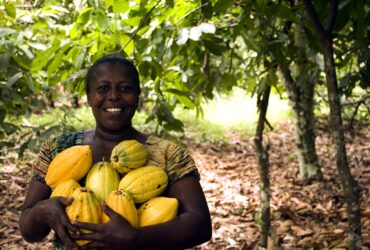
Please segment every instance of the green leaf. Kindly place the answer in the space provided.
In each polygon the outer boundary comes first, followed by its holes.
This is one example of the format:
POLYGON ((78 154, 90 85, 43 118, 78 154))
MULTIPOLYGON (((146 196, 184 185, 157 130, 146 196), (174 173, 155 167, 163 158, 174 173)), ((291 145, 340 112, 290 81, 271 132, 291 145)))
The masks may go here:
POLYGON ((5 9, 6 13, 11 17, 14 19, 16 18, 16 10, 13 4, 9 2, 5 2, 4 0, 4 4, 3 2, 5 9))
POLYGON ((44 21, 39 21, 41 22, 38 22, 32 25, 32 29, 43 29, 48 28, 48 24, 44 21))
POLYGON ((212 18, 213 14, 213 8, 212 4, 210 0, 201 0, 201 2, 202 6, 201 11, 205 18, 208 19, 212 18))
POLYGON ((166 6, 169 8, 174 8, 174 0, 166 0, 166 6))
POLYGON ((22 160, 24 155, 25 150, 28 148, 28 145, 30 141, 32 138, 33 137, 29 137, 26 141, 20 144, 20 147, 18 151, 18 158, 22 160))
POLYGON ((81 50, 80 51, 77 57, 75 58, 74 63, 75 68, 79 69, 80 68, 82 67, 85 57, 86 52, 86 48, 84 47, 79 49, 81 50))
POLYGON ((222 39, 218 37, 212 37, 208 38, 202 37, 202 42, 207 51, 216 55, 221 56, 224 52, 228 50, 228 48, 223 40, 224 39, 222 39))
POLYGON ((64 83, 73 82, 77 80, 78 79, 83 78, 85 77, 87 73, 87 69, 82 69, 80 70, 79 70, 74 73, 69 75, 63 82, 64 83))
POLYGON ((183 91, 181 91, 177 89, 168 89, 165 91, 174 94, 178 100, 188 108, 193 109, 195 107, 195 103, 189 98, 190 93, 183 91))
POLYGON ((96 40, 90 48, 89 51, 89 55, 95 55, 97 53, 98 49, 99 42, 97 39, 97 42, 96 40))
POLYGON ((122 14, 128 11, 129 7, 129 1, 127 0, 114 0, 113 8, 113 12, 116 14, 122 14))
POLYGON ((10 77, 9 78, 7 83, 9 87, 13 87, 11 86, 18 81, 23 75, 23 73, 21 72, 19 72, 10 77))
POLYGON ((76 22, 70 30, 69 32, 71 40, 72 39, 77 39, 81 33, 81 25, 76 22))
POLYGON ((119 38, 120 42, 121 45, 127 55, 131 56, 133 54, 134 50, 134 42, 131 38, 130 36, 124 34, 119 36, 121 37, 119 38))
POLYGON ((6 109, 0 109, 0 124, 5 120, 6 114, 6 112, 7 114, 6 109))
POLYGON ((258 0, 256 1, 258 9, 261 10, 265 10, 267 6, 269 0, 258 0))
POLYGON ((114 0, 105 0, 104 3, 105 3, 105 7, 108 8, 109 8, 109 7, 114 5, 114 0))
POLYGON ((370 85, 370 62, 368 62, 365 66, 360 69, 360 74, 363 81, 362 81, 360 86, 365 89, 366 87, 367 89, 370 85))
POLYGON ((254 39, 247 34, 242 34, 243 36, 243 38, 245 42, 249 49, 257 52, 259 51, 259 46, 255 43, 254 39))
POLYGON ((274 6, 274 11, 276 16, 281 18, 285 20, 288 20, 294 22, 298 22, 298 20, 297 18, 291 10, 290 8, 282 4, 277 4, 279 5, 274 6))
POLYGON ((7 72, 7 71, 9 64, 11 54, 8 52, 4 52, 6 53, 0 54, 0 72, 7 72))
POLYGON ((105 31, 109 26, 109 21, 106 14, 101 10, 98 10, 96 18, 96 21, 99 27, 102 31, 105 31))
POLYGON ((53 43, 52 47, 44 51, 40 51, 32 62, 31 67, 31 71, 35 72, 40 70, 49 62, 50 58, 53 58, 53 54, 58 50, 60 45, 60 41, 57 40, 53 43))
POLYGON ((60 67, 60 65, 64 56, 64 51, 62 50, 60 50, 56 55, 51 63, 48 67, 47 72, 49 76, 53 73, 57 71, 58 67, 60 67))
POLYGON ((12 58, 17 62, 17 64, 27 70, 31 69, 30 68, 30 66, 31 62, 25 58, 17 55, 16 54, 12 54, 12 58))
POLYGON ((152 76, 151 74, 152 79, 155 79, 157 77, 161 77, 163 73, 163 68, 161 64, 156 61, 157 60, 151 59, 153 60, 148 63, 150 64, 152 71, 152 76))
POLYGON ((18 32, 17 30, 9 28, 4 27, 0 27, 0 37, 2 38, 8 35, 18 32))
POLYGON ((34 88, 38 85, 35 86, 35 85, 30 73, 26 73, 24 76, 25 79, 28 87, 32 92, 32 93, 36 93, 36 88, 34 88))
POLYGON ((234 4, 235 0, 218 0, 214 6, 213 7, 213 11, 216 13, 224 12, 226 11, 234 4))
POLYGON ((74 64, 74 61, 77 56, 78 53, 79 55, 80 49, 81 48, 74 46, 76 47, 73 47, 70 49, 65 57, 65 60, 69 61, 72 64, 74 64))
POLYGON ((227 73, 223 73, 225 74, 222 74, 221 78, 221 82, 224 87, 229 90, 235 85, 236 85, 236 80, 234 74, 227 73))
POLYGON ((82 11, 80 13, 78 17, 76 22, 79 24, 83 24, 82 25, 86 24, 89 20, 93 9, 91 7, 87 7, 89 8, 86 8, 82 11))
POLYGON ((130 26, 135 27, 139 25, 142 18, 141 16, 135 16, 131 17, 127 20, 122 20, 124 24, 130 26))
POLYGON ((164 128, 169 131, 185 132, 184 131, 184 125, 180 120, 176 119, 174 121, 170 122, 164 124, 164 128))
POLYGON ((184 124, 179 120, 174 117, 171 111, 167 105, 168 104, 162 103, 161 103, 156 113, 159 121, 161 124, 161 122, 165 122, 164 126, 166 130, 172 130, 176 131, 183 132, 183 130, 184 124))
POLYGON ((24 53, 28 58, 33 59, 34 57, 33 53, 31 51, 27 45, 20 45, 19 47, 24 53))
POLYGON ((7 122, 2 122, 4 123, 0 123, 0 127, 4 130, 7 135, 9 135, 13 133, 19 129, 19 127, 14 124, 7 122))
POLYGON ((62 63, 63 58, 64 60, 65 53, 70 47, 70 43, 68 43, 59 49, 57 53, 53 59, 53 60, 48 67, 48 68, 47 72, 49 76, 54 72, 59 71, 56 69, 60 68, 60 67, 62 63))

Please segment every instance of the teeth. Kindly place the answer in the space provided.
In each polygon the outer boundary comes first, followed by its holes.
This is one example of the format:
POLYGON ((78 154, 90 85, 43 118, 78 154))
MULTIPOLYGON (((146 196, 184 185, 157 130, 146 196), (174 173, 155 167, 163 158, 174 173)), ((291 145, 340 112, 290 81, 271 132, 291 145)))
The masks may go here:
POLYGON ((106 111, 111 112, 119 112, 123 109, 119 108, 106 108, 106 111))

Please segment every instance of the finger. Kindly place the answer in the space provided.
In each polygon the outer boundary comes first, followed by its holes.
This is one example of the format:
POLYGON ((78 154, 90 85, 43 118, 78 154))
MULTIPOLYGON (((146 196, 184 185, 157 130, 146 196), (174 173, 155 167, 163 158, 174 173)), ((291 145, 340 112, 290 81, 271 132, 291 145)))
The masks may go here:
POLYGON ((112 217, 117 215, 117 213, 113 210, 104 202, 102 202, 102 207, 105 214, 108 215, 109 218, 113 218, 112 217))
POLYGON ((68 206, 72 204, 74 200, 74 198, 73 197, 69 197, 66 199, 64 199, 63 205, 68 206))
POLYGON ((54 198, 56 199, 56 200, 60 202, 63 206, 67 206, 71 205, 74 199, 73 197, 67 197, 69 198, 65 197, 59 196, 54 198))
POLYGON ((73 223, 72 221, 72 225, 73 225, 78 228, 80 229, 84 229, 89 230, 95 232, 99 231, 100 227, 99 224, 94 224, 83 222, 74 221, 73 223))
POLYGON ((101 242, 103 237, 101 234, 93 233, 82 233, 79 235, 71 235, 71 238, 74 240, 84 240, 96 242, 101 242))
POLYGON ((63 216, 61 219, 62 225, 64 225, 68 230, 74 234, 80 234, 80 231, 78 227, 71 223, 69 219, 68 218, 63 216))
POLYGON ((69 222, 65 225, 66 227, 71 233, 79 235, 81 233, 79 228, 72 224, 72 223, 69 222))

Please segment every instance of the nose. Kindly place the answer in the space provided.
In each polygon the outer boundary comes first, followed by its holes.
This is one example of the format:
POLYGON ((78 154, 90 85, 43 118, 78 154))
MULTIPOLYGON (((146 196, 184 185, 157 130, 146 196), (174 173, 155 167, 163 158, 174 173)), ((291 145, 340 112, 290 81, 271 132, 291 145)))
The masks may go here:
POLYGON ((109 99, 113 100, 117 100, 119 98, 119 94, 117 89, 115 88, 114 88, 110 91, 109 98, 109 99))

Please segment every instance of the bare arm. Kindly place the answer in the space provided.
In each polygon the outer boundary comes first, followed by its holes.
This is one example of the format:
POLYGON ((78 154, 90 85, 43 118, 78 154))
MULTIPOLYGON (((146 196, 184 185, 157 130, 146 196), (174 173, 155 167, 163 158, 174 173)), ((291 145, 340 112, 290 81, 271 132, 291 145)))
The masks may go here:
POLYGON ((35 242, 40 241, 48 235, 51 230, 49 226, 41 222, 39 216, 36 206, 37 202, 47 199, 50 195, 51 192, 48 186, 38 181, 32 180, 30 183, 23 206, 22 212, 20 217, 19 224, 20 231, 22 235, 25 240, 31 242, 35 242))
POLYGON ((56 197, 49 199, 52 190, 46 184, 33 180, 30 183, 23 207, 23 209, 19 221, 19 226, 22 237, 29 242, 37 242, 43 240, 50 232, 52 228, 65 243, 65 244, 71 248, 76 247, 75 243, 68 237, 67 229, 77 232, 77 230, 69 221, 65 213, 65 207, 72 201, 62 197, 56 197))
POLYGON ((75 239, 81 239, 92 240, 92 242, 83 248, 91 248, 100 247, 112 249, 179 249, 192 247, 208 241, 211 237, 212 232, 210 215, 204 194, 197 178, 190 176, 181 179, 169 187, 167 196, 178 198, 180 204, 178 217, 168 222, 156 225, 135 229, 130 226, 121 216, 109 209, 105 208, 106 213, 112 218, 108 223, 96 225, 84 223, 76 223, 79 227, 93 231, 95 233, 89 234, 83 234, 79 236, 74 236, 75 239))

